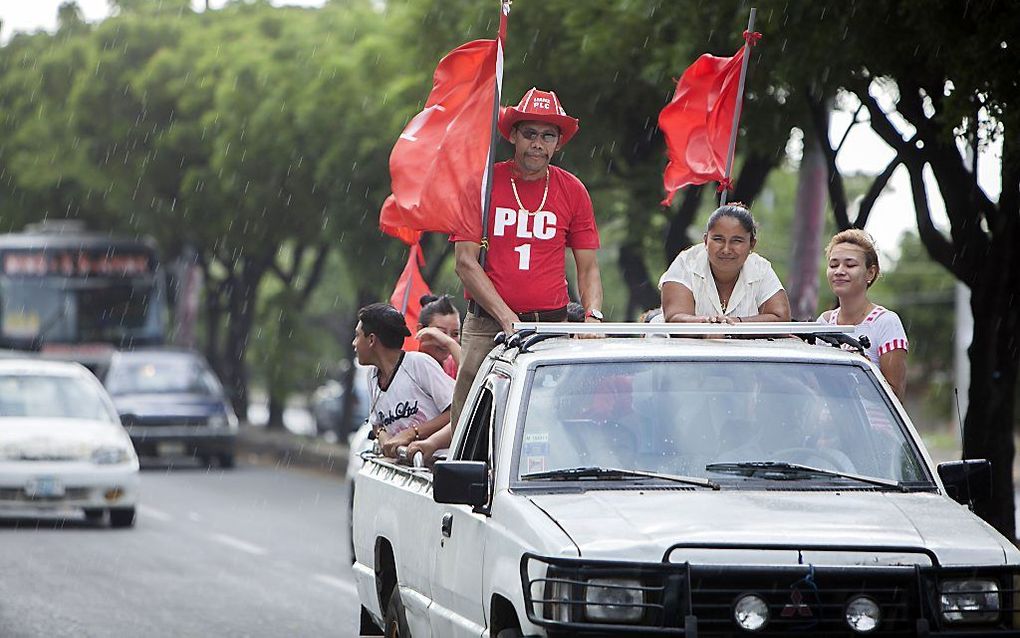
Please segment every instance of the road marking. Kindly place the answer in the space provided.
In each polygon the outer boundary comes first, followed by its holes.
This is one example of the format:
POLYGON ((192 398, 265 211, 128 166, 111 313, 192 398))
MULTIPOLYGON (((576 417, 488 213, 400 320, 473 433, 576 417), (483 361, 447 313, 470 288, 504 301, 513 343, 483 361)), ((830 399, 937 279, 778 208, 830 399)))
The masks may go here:
POLYGON ((228 535, 220 534, 211 534, 210 538, 224 544, 239 550, 255 555, 264 555, 268 553, 265 548, 252 544, 228 535))
POLYGON ((325 574, 315 574, 314 578, 322 583, 326 584, 341 590, 351 595, 357 595, 357 588, 353 583, 325 574))
POLYGON ((172 516, 169 514, 160 510, 144 505, 139 505, 138 507, 139 513, 148 518, 152 518, 164 522, 172 521, 172 516))

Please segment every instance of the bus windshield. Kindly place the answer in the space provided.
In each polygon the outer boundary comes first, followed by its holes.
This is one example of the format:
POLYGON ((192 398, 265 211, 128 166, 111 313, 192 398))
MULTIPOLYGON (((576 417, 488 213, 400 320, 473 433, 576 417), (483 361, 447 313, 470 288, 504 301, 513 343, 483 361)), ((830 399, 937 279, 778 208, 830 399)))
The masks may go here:
POLYGON ((119 346, 160 344, 163 340, 167 313, 165 283, 152 248, 142 243, 111 243, 69 248, 37 247, 0 248, 0 340, 5 347, 34 349, 50 344, 104 343, 119 346))

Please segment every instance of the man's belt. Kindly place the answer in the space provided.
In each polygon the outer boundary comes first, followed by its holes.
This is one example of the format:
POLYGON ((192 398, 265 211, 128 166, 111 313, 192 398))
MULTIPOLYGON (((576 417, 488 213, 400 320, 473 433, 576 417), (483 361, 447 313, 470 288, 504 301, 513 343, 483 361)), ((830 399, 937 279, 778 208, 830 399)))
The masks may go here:
MULTIPOLYGON (((558 309, 537 311, 516 312, 521 321, 526 322, 566 322, 567 314, 566 306, 558 309)), ((475 315, 496 321, 480 304, 476 304, 475 315)))

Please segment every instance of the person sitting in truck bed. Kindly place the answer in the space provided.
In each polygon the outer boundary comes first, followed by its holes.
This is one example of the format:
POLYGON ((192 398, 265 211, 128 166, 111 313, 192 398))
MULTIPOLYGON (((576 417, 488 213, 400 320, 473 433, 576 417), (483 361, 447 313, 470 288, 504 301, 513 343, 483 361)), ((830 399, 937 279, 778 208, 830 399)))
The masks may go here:
POLYGON ((403 315, 393 306, 383 303, 375 303, 360 309, 353 345, 359 364, 375 366, 376 371, 372 378, 370 406, 368 420, 385 456, 396 457, 396 446, 391 439, 407 429, 414 432, 413 440, 425 439, 449 424, 454 382, 433 357, 419 352, 405 352, 402 348, 405 337, 410 335, 403 315))

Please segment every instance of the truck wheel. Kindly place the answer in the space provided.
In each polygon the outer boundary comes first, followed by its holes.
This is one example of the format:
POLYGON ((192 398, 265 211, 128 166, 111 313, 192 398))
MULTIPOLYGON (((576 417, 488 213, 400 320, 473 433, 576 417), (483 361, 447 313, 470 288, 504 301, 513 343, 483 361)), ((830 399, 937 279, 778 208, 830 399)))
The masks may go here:
POLYGON ((383 632, 378 627, 365 607, 361 605, 361 611, 359 632, 359 636, 383 636, 383 632))
POLYGON ((235 457, 233 453, 226 453, 218 455, 219 467, 225 469, 230 469, 235 467, 235 457))
POLYGON ((406 638, 410 637, 410 633, 408 629, 404 608, 400 597, 398 585, 395 584, 390 594, 389 599, 384 616, 384 635, 388 638, 406 638))

